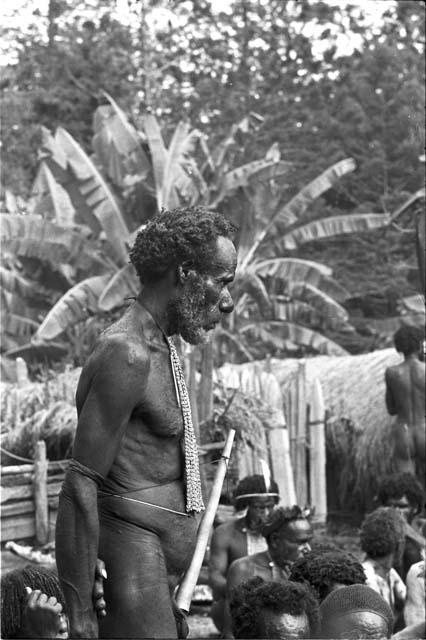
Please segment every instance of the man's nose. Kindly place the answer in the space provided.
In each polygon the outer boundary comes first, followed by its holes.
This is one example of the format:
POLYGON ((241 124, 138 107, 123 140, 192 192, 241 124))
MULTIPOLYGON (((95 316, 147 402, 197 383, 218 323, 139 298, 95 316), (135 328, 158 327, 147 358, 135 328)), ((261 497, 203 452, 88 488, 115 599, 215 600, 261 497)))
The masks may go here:
POLYGON ((234 303, 231 295, 228 290, 224 295, 222 295, 219 305, 219 308, 221 312, 226 313, 230 313, 233 311, 234 307, 234 303))
POLYGON ((309 543, 310 542, 307 542, 303 544, 301 549, 303 554, 306 554, 310 552, 311 551, 311 547, 309 543))

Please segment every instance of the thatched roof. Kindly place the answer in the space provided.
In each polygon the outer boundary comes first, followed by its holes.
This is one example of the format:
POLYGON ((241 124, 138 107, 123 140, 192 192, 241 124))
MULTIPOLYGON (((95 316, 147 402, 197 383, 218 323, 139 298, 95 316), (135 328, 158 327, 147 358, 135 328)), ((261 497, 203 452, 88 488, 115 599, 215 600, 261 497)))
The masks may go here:
MULTIPOLYGON (((393 418, 388 415, 385 404, 385 393, 384 374, 387 367, 399 363, 401 359, 394 349, 387 349, 355 356, 319 356, 305 359, 307 391, 307 401, 309 402, 310 386, 315 378, 320 381, 329 418, 327 426, 327 442, 328 456, 339 465, 339 478, 341 498, 347 505, 350 497, 354 497, 357 504, 363 506, 369 501, 376 488, 378 478, 391 468, 392 445, 390 435, 390 428, 393 418)), ((236 378, 256 377, 263 371, 268 370, 274 374, 280 384, 283 397, 284 413, 286 413, 286 396, 296 376, 302 360, 298 359, 277 360, 273 359, 267 362, 248 363, 243 365, 226 365, 222 369, 222 380, 230 379, 235 386, 236 378)), ((287 411, 287 423, 289 418, 287 411)))

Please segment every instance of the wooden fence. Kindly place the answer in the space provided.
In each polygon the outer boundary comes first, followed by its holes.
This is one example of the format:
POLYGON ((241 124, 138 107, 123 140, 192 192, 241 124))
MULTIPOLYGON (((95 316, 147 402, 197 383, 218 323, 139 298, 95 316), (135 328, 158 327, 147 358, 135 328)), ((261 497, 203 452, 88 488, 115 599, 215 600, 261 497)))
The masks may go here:
POLYGON ((2 541, 13 540, 35 537, 38 544, 44 544, 54 537, 58 500, 68 461, 60 461, 48 462, 46 458, 46 449, 44 441, 38 441, 34 463, 10 466, 3 466, 1 470, 1 535, 2 541))

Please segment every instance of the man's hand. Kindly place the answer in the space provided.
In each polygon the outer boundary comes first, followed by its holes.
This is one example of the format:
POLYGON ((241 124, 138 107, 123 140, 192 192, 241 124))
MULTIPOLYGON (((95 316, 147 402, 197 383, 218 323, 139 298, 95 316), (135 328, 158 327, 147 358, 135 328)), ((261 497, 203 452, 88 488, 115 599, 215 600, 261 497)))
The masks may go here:
POLYGON ((106 608, 106 603, 104 597, 104 590, 103 583, 104 579, 107 579, 107 575, 105 567, 105 563, 101 559, 97 558, 96 562, 95 573, 95 580, 93 590, 93 602, 94 608, 99 619, 104 617, 107 615, 106 608))
POLYGON ((66 617, 63 613, 62 606, 54 596, 49 597, 39 590, 33 590, 26 586, 28 598, 23 614, 23 620, 21 628, 21 636, 29 638, 68 638, 68 625, 66 617))
POLYGON ((178 638, 181 639, 186 639, 189 633, 189 628, 187 622, 187 617, 183 611, 179 608, 174 598, 172 598, 172 603, 173 613, 175 618, 177 630, 178 638))

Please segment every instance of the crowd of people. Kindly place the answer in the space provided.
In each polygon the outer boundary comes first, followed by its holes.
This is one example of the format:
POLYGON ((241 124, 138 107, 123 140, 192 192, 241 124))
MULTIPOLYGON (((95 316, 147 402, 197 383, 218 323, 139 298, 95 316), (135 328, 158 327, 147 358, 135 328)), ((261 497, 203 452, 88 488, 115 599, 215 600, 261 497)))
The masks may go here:
POLYGON ((236 489, 236 508, 244 507, 246 513, 217 527, 213 533, 210 556, 210 579, 214 600, 212 615, 216 625, 224 638, 387 638, 396 633, 399 638, 424 638, 425 596, 424 583, 425 539, 424 521, 421 517, 424 504, 422 488, 414 476, 408 473, 398 473, 385 478, 379 488, 377 498, 379 506, 365 517, 360 530, 358 552, 356 556, 341 549, 333 539, 321 537, 316 540, 315 531, 311 525, 309 512, 298 507, 284 508, 276 505, 279 499, 277 487, 273 485, 266 490, 263 475, 244 478, 236 489), (263 549, 249 552, 255 538, 258 550, 262 543, 257 537, 260 532, 263 536, 263 549))
MULTIPOLYGON (((281 640, 301 638, 388 638, 407 640, 425 637, 425 539, 424 500, 421 486, 410 473, 398 473, 383 479, 377 495, 378 507, 366 516, 360 529, 358 553, 346 552, 332 536, 317 535, 308 509, 280 507, 278 487, 273 481, 266 487, 263 475, 248 476, 240 481, 234 495, 236 515, 215 527, 212 535, 209 559, 209 579, 214 599, 210 614, 223 638, 276 638, 281 640)), ((55 571, 29 565, 2 576, 1 591, 1 638, 69 638, 65 600, 55 571)), ((105 617, 108 604, 104 599, 103 582, 106 575, 104 564, 98 559, 93 599, 98 618, 105 617)))

